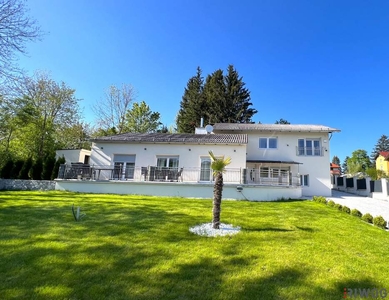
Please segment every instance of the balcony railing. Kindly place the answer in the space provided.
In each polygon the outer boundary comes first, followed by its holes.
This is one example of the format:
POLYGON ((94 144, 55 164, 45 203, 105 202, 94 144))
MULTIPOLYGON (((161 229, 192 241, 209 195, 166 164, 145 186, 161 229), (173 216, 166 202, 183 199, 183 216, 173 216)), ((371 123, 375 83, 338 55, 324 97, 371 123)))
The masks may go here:
POLYGON ((298 147, 297 145, 296 150, 297 157, 298 156, 323 156, 323 147, 298 147))
MULTIPOLYGON (((127 167, 106 165, 104 166, 93 166, 81 164, 64 165, 60 166, 58 175, 58 179, 95 180, 114 180, 119 181, 128 180, 137 182, 142 181, 167 182, 209 183, 214 182, 215 178, 211 169, 207 168, 171 168, 151 166, 145 167, 127 167)), ((265 185, 288 186, 296 186, 300 185, 300 178, 286 170, 279 170, 267 169, 259 171, 258 169, 234 168, 227 168, 223 174, 223 181, 226 183, 265 185)))

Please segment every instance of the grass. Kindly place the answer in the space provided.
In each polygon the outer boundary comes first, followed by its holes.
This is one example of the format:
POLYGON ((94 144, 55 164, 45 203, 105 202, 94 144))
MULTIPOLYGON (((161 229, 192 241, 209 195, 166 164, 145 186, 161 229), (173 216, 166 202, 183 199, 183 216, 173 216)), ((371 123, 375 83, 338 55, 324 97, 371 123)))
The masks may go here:
POLYGON ((389 288, 389 278, 387 274, 387 246, 389 242, 389 233, 342 212, 312 201, 256 202, 234 201, 222 201, 222 222, 242 226, 242 232, 232 237, 207 238, 191 234, 188 230, 191 226, 210 221, 212 205, 210 200, 137 196, 101 195, 56 192, 0 192, 0 283, 1 299, 342 299, 344 288, 389 288), (86 215, 81 222, 75 222, 71 210, 72 203, 81 207, 86 215))

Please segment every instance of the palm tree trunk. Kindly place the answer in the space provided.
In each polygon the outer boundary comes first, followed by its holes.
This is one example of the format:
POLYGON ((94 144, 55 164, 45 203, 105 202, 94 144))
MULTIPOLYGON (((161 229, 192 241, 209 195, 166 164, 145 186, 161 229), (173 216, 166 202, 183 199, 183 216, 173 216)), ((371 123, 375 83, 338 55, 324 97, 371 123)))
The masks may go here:
POLYGON ((213 221, 212 221, 214 230, 215 229, 219 229, 220 225, 221 202, 222 197, 223 181, 223 177, 222 172, 218 172, 216 176, 214 187, 214 191, 213 210, 213 221))

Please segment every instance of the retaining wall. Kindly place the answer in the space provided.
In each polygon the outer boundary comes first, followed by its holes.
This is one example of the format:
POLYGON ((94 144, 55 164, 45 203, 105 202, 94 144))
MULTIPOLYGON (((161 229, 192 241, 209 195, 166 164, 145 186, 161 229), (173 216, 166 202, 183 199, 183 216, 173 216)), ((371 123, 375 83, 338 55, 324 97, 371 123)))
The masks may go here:
POLYGON ((0 190, 41 190, 39 191, 55 190, 55 181, 43 180, 27 180, 7 179, 0 179, 0 190))

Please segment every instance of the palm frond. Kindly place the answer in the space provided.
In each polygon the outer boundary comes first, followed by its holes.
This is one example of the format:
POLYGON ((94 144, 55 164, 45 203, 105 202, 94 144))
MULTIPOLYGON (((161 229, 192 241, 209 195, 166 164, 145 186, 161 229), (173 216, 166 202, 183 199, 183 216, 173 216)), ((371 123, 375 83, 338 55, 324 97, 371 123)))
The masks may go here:
POLYGON ((212 151, 209 151, 209 155, 210 155, 212 161, 211 166, 212 169, 214 174, 215 175, 220 172, 225 172, 225 167, 231 163, 231 158, 229 157, 226 158, 223 156, 220 158, 215 157, 215 156, 212 151))

